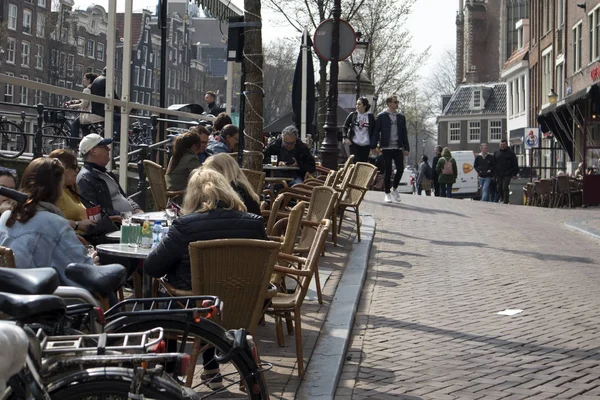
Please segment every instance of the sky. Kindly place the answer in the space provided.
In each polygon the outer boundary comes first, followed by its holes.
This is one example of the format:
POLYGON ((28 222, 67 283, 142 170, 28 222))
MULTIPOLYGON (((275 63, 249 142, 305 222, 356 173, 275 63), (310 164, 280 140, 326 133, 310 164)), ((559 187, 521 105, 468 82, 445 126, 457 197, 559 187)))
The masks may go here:
MULTIPOLYGON (((455 19, 458 6, 458 0, 416 0, 412 13, 408 18, 407 27, 413 38, 413 49, 417 52, 421 52, 431 46, 430 58, 421 71, 421 76, 425 77, 435 72, 434 66, 446 49, 455 49, 456 31, 455 19)), ((280 39, 285 36, 294 36, 298 35, 294 29, 286 25, 285 20, 263 7, 263 38, 280 39)), ((92 4, 98 4, 107 9, 109 0, 75 0, 75 6, 83 9, 92 4)), ((145 8, 154 10, 158 0, 133 0, 134 10, 145 8)), ((123 12, 125 0, 117 0, 117 12, 123 12)), ((243 10, 243 0, 232 0, 232 3, 243 10)))

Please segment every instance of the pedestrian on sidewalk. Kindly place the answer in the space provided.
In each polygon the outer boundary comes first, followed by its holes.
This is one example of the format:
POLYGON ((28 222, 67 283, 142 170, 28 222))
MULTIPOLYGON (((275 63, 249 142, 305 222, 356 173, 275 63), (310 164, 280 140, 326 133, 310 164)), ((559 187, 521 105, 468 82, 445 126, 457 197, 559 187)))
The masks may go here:
POLYGON ((496 189, 499 193, 505 205, 509 203, 510 187, 511 178, 514 177, 518 174, 518 165, 516 157, 513 151, 509 147, 506 139, 502 139, 500 143, 500 149, 494 153, 494 157, 496 181, 496 189))
POLYGON ((367 98, 361 97, 356 101, 356 111, 349 113, 346 119, 343 128, 343 136, 345 144, 349 144, 350 152, 354 156, 354 162, 368 162, 371 145, 371 139, 375 126, 375 118, 372 113, 368 113, 370 106, 367 98))
POLYGON ((405 116, 398 112, 399 101, 397 96, 393 95, 386 98, 387 109, 377 115, 373 136, 372 147, 378 147, 382 150, 385 166, 384 178, 385 194, 384 202, 389 203, 392 201, 392 196, 395 201, 400 202, 399 194, 397 190, 404 170, 404 157, 408 156, 410 149, 407 135, 406 120, 405 116), (393 181, 393 192, 392 189, 392 162, 395 164, 396 170, 393 181))
POLYGON ((486 202, 490 202, 493 200, 491 196, 491 191, 492 179, 494 175, 494 156, 488 153, 488 143, 483 143, 480 145, 481 153, 476 156, 474 164, 474 169, 478 172, 480 186, 482 191, 481 201, 486 202))
POLYGON ((432 162, 432 179, 434 194, 436 197, 440 197, 440 189, 438 179, 437 168, 436 168, 440 158, 441 158, 442 146, 438 145, 434 148, 435 155, 432 162))
POLYGON ((452 156, 449 148, 445 147, 442 151, 441 156, 436 167, 440 189, 440 197, 452 198, 452 186, 456 181, 458 173, 456 162, 452 156))
POLYGON ((417 193, 419 196, 424 189, 426 196, 431 196, 431 187, 432 169, 428 163, 428 158, 425 154, 421 158, 421 163, 419 166, 417 181, 417 193))

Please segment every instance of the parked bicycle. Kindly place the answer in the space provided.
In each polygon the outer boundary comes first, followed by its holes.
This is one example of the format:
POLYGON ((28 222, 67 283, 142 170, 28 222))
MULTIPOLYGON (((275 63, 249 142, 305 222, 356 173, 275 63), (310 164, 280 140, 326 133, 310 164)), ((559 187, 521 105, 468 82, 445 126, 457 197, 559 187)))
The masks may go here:
POLYGON ((13 122, 9 121, 7 117, 1 115, 0 120, 0 156, 4 158, 15 159, 22 155, 25 151, 27 146, 27 138, 21 126, 13 122))

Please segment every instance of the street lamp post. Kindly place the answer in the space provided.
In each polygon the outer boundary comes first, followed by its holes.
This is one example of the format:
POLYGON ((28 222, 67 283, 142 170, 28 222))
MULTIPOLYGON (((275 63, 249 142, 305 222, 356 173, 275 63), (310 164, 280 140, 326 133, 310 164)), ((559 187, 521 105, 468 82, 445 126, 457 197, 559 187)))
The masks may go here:
POLYGON ((367 51, 369 46, 369 40, 361 41, 362 36, 362 32, 356 32, 357 39, 355 48, 351 56, 351 61, 354 71, 356 75, 356 99, 358 100, 361 94, 360 81, 361 75, 364 67, 367 55, 367 51))
POLYGON ((337 117, 338 97, 338 82, 339 64, 340 42, 339 36, 340 30, 341 4, 341 0, 334 0, 332 10, 333 23, 331 47, 330 73, 326 120, 324 127, 325 137, 321 145, 322 162, 324 167, 335 170, 337 169, 338 159, 337 117))

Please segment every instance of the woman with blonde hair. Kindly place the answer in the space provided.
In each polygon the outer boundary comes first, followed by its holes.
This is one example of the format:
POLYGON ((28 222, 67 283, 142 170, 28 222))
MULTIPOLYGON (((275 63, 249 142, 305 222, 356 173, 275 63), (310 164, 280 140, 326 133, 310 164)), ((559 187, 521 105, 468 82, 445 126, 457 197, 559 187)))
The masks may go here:
POLYGON ((262 217, 247 213, 243 202, 227 180, 222 174, 214 170, 206 168, 201 168, 193 171, 188 184, 183 204, 184 216, 175 220, 168 232, 150 254, 144 264, 145 272, 152 277, 158 278, 166 275, 166 280, 177 289, 191 290, 191 281, 190 262, 188 248, 189 243, 202 240, 224 239, 231 238, 258 239, 267 240, 266 233, 262 217))
POLYGON ((208 158, 203 165, 203 168, 211 169, 221 173, 230 184, 242 200, 248 212, 260 216, 260 198, 255 192, 253 188, 233 157, 227 154, 221 153, 208 158))
POLYGON ((202 147, 200 134, 196 131, 188 131, 176 137, 173 149, 173 154, 169 162, 166 172, 165 178, 168 190, 175 191, 181 191, 185 189, 190 175, 192 171, 201 165, 198 155, 203 151, 202 147))

